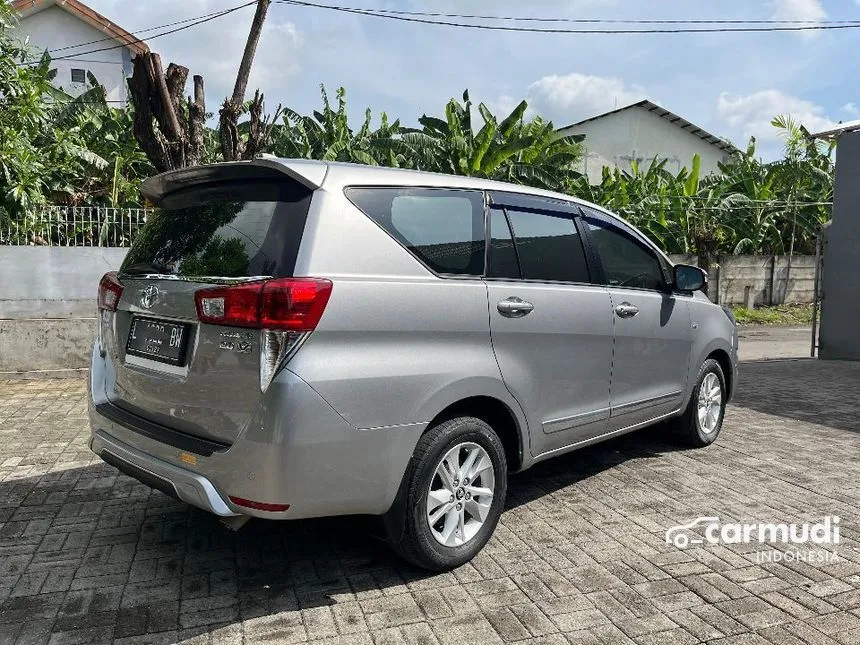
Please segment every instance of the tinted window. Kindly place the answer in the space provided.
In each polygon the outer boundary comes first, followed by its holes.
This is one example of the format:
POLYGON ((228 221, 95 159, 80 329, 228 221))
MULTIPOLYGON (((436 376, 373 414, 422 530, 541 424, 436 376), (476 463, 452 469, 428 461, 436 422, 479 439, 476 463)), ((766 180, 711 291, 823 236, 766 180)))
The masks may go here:
POLYGON ((589 274, 582 244, 573 220, 569 215, 508 210, 507 213, 511 223, 521 270, 524 279, 571 282, 589 282, 589 274))
POLYGON ((166 198, 160 208, 150 215, 123 262, 121 273, 152 273, 180 275, 186 277, 239 277, 260 276, 283 277, 292 275, 310 200, 311 193, 302 187, 286 182, 244 182, 237 184, 185 191, 179 196, 166 198))
POLYGON ((81 84, 86 83, 86 72, 84 69, 80 69, 72 68, 70 71, 72 83, 81 84))
POLYGON ((664 276, 656 255, 649 249, 619 229, 607 223, 595 220, 587 220, 591 236, 597 248, 607 281, 609 285, 656 289, 662 288, 665 284, 664 276))
POLYGON ((502 278, 520 278, 521 275, 511 232, 503 210, 493 209, 490 215, 490 245, 487 272, 487 277, 502 278))
POLYGON ((483 197, 481 192, 414 188, 348 188, 346 194, 352 202, 431 269, 439 273, 479 276, 483 274, 485 241, 483 203, 483 197))

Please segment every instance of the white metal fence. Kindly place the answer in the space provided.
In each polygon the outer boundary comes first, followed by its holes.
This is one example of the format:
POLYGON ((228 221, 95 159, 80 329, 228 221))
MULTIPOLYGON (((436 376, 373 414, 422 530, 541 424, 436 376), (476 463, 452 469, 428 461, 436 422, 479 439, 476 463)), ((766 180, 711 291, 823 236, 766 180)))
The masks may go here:
POLYGON ((1 216, 0 221, 0 245, 71 246, 129 247, 136 235, 146 221, 151 209, 125 209, 101 207, 45 206, 19 217, 1 216))

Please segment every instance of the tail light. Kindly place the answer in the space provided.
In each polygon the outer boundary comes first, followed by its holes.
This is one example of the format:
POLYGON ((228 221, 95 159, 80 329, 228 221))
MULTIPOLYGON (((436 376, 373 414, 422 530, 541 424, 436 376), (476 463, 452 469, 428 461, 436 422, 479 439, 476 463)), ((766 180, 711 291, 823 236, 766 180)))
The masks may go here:
POLYGON ((252 328, 261 330, 260 347, 260 386, 263 393, 310 332, 316 328, 328 302, 332 288, 332 281, 316 278, 281 278, 199 290, 194 294, 198 318, 201 322, 217 325, 252 328))
POLYGON ((107 311, 116 311, 120 299, 123 292, 124 288, 117 276, 117 272, 108 272, 102 278, 99 284, 98 295, 98 308, 107 311))
POLYGON ((209 324, 302 332, 313 331, 322 316, 331 293, 332 285, 330 280, 313 278, 282 278, 200 290, 194 293, 198 319, 209 324))

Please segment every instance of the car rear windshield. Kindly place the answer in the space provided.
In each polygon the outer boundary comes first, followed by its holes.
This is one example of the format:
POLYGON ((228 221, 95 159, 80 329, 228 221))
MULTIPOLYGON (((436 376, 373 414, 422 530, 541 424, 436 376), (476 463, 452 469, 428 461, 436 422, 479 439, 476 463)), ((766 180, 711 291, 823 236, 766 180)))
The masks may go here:
POLYGON ((283 180, 247 181, 189 189, 177 194, 167 196, 148 218, 123 262, 120 272, 125 275, 155 274, 194 278, 290 277, 293 273, 312 192, 293 182, 283 180))

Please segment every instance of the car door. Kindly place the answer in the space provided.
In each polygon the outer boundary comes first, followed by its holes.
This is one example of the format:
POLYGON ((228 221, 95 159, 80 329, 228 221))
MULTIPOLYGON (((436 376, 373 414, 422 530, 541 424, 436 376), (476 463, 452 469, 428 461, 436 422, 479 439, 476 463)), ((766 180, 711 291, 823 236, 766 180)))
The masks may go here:
POLYGON ((591 247, 598 259, 600 276, 610 295, 614 322, 614 347, 610 402, 611 411, 608 429, 614 430, 638 424, 668 414, 682 406, 686 388, 693 340, 687 296, 673 293, 669 286, 668 264, 639 233, 618 220, 592 210, 585 210, 585 226, 591 247))
POLYGON ((504 382, 523 407, 529 422, 532 454, 537 455, 561 448, 604 432, 609 414, 609 385, 612 354, 612 317, 609 294, 605 288, 591 283, 590 272, 576 219, 578 208, 544 200, 496 194, 492 199, 488 222, 489 236, 486 282, 488 290, 492 343, 504 382))

